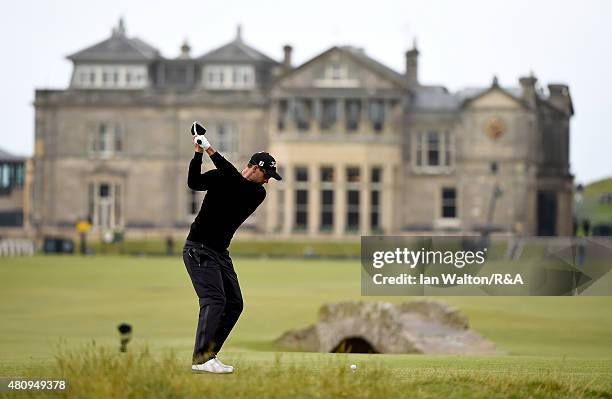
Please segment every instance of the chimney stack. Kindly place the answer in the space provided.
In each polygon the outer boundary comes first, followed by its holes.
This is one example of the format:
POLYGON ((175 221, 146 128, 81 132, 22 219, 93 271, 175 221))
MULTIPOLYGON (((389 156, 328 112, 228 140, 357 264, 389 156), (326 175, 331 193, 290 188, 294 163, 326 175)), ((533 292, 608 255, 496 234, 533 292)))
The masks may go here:
POLYGON ((190 57, 190 51, 191 49, 187 41, 188 40, 185 40, 180 48, 181 53, 179 58, 184 59, 189 59, 190 57))
POLYGON ((292 65, 292 46, 288 45, 283 46, 283 50, 284 56, 283 61, 283 65, 285 69, 291 69, 292 65))
POLYGON ((521 86, 522 90, 522 96, 525 101, 533 108, 536 104, 535 103, 537 95, 536 91, 536 87, 537 79, 531 71, 530 76, 524 77, 519 78, 519 82, 521 86))
POLYGON ((405 62, 406 60, 405 75, 407 80, 410 84, 417 85, 418 83, 418 60, 419 52, 417 48, 416 38, 413 43, 413 48, 405 53, 405 62))
POLYGON ((573 115, 573 108, 570 95, 568 86, 563 84, 548 84, 549 94, 549 101, 555 106, 564 112, 568 115, 573 115))

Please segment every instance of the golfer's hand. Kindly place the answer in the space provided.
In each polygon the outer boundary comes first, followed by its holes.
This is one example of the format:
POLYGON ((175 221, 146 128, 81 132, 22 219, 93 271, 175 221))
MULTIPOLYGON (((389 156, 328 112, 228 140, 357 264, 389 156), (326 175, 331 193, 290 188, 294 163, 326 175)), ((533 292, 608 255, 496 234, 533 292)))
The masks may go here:
POLYGON ((200 147, 200 145, 194 142, 194 148, 195 152, 198 152, 203 153, 204 151, 202 147, 200 147))
POLYGON ((204 150, 206 150, 211 147, 211 146, 207 139, 204 135, 200 135, 202 136, 194 136, 194 143, 196 147, 200 147, 204 150), (200 139, 201 143, 202 144, 199 144, 195 141, 200 139))

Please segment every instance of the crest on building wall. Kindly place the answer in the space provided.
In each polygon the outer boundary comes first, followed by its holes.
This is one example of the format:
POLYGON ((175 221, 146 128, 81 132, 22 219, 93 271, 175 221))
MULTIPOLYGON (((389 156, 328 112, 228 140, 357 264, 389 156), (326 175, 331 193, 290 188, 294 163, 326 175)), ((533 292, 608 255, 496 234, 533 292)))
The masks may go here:
POLYGON ((505 125, 502 119, 498 117, 493 117, 487 121, 485 128, 485 132, 491 139, 496 140, 500 138, 503 134, 505 130, 505 125))

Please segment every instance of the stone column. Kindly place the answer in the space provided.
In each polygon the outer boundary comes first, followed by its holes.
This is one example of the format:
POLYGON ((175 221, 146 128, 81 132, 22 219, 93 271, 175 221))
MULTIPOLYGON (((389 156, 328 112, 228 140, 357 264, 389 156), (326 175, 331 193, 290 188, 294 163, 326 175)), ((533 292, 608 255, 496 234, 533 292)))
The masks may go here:
POLYGON ((401 222, 401 210, 395 208, 395 199, 398 194, 396 191, 398 189, 395 180, 393 164, 384 164, 382 171, 382 187, 379 200, 380 208, 381 227, 385 234, 392 234, 398 229, 397 227, 401 222))
POLYGON ((265 202, 267 202, 266 210, 266 214, 265 233, 276 233, 275 230, 277 223, 279 209, 278 208, 278 198, 279 200, 278 191, 278 186, 267 189, 267 197, 265 202))
POLYGON ((340 162, 334 165, 336 178, 334 196, 334 235, 337 237, 342 237, 345 235, 346 223, 346 214, 347 210, 346 203, 346 166, 340 162))
POLYGON ((320 190, 320 181, 318 173, 319 171, 319 165, 315 164, 311 164, 308 169, 309 177, 309 181, 308 185, 309 189, 308 200, 308 234, 311 236, 318 236, 320 229, 320 215, 321 209, 320 190))
POLYGON ((285 181, 285 216, 283 230, 284 235, 291 235, 294 223, 295 213, 295 196, 294 173, 294 168, 292 164, 288 163, 285 166, 285 176, 282 177, 285 181))
POLYGON ((360 224, 360 235, 366 235, 370 234, 371 218, 371 164, 360 165, 360 174, 361 178, 360 191, 360 216, 359 220, 360 224))

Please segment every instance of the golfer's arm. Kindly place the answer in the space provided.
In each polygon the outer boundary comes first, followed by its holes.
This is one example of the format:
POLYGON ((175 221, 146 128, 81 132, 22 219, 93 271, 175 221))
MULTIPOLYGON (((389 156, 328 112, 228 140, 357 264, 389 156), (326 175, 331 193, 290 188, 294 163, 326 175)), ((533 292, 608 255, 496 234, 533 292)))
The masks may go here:
POLYGON ((236 169, 232 163, 227 160, 219 153, 210 146, 206 151, 208 155, 209 155, 215 166, 219 171, 221 175, 229 177, 241 177, 241 173, 236 169))
POLYGON ((202 174, 201 172, 202 158, 203 155, 202 152, 195 152, 194 156, 189 165, 188 178, 187 184, 190 189, 200 191, 206 191, 213 183, 215 178, 216 172, 208 171, 202 174))

